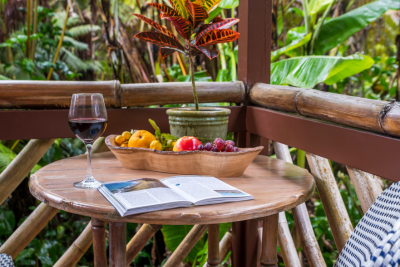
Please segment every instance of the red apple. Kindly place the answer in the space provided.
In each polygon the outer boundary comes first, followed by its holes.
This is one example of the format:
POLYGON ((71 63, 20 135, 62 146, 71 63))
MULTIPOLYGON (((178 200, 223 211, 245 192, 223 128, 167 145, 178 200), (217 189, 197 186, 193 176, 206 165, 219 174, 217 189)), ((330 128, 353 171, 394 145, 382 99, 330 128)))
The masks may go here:
POLYGON ((185 136, 180 138, 176 141, 176 142, 173 148, 173 151, 190 151, 197 150, 198 146, 203 144, 203 143, 196 138, 192 136, 185 136))

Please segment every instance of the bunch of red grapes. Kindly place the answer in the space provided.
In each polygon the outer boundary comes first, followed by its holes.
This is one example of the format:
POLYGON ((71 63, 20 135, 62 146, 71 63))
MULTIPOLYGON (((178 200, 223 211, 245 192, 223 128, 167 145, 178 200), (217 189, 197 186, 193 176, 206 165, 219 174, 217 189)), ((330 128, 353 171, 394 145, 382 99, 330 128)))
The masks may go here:
POLYGON ((224 141, 224 140, 220 138, 216 138, 213 143, 207 143, 203 146, 204 145, 200 145, 196 148, 199 150, 204 150, 216 152, 239 152, 239 148, 235 146, 235 142, 234 142, 230 140, 224 141))

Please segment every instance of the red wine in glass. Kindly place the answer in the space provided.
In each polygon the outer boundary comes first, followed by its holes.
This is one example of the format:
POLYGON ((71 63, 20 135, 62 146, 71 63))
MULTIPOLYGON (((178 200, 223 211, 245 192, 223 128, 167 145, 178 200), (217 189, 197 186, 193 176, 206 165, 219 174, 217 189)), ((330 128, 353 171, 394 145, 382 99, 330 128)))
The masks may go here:
POLYGON ((72 96, 68 119, 70 128, 79 139, 86 145, 87 151, 87 167, 86 176, 83 181, 74 183, 74 187, 81 188, 96 188, 101 185, 101 182, 95 180, 92 174, 91 161, 91 154, 92 146, 96 139, 100 137, 106 129, 107 123, 107 112, 102 94, 75 94, 72 96))
POLYGON ((70 128, 79 139, 86 144, 93 144, 93 143, 96 139, 100 137, 105 130, 107 125, 107 121, 105 119, 97 118, 82 118, 84 119, 76 118, 78 119, 73 119, 69 120, 69 126, 70 128))

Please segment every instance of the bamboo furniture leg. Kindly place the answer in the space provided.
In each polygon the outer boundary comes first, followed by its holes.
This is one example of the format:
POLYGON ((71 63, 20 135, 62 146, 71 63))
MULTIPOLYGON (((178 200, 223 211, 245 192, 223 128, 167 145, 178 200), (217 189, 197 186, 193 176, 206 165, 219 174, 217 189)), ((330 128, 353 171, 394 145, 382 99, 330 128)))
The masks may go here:
POLYGON ((162 225, 157 225, 143 224, 139 230, 129 242, 126 246, 127 260, 126 266, 129 267, 131 262, 132 262, 139 253, 144 247, 148 241, 152 238, 157 231, 162 228, 162 225))
POLYGON ((109 257, 110 261, 109 266, 112 267, 126 267, 126 222, 114 222, 109 224, 109 257))
MULTIPOLYGON (((91 222, 92 226, 93 243, 94 259, 94 266, 97 267, 107 267, 106 242, 105 244, 105 227, 106 223, 102 221, 95 218, 92 218, 91 222)), ((110 245, 111 247, 111 242, 110 245)))
POLYGON ((42 202, 29 216, 17 229, 7 240, 0 248, 0 253, 5 253, 11 256, 14 260, 19 254, 37 235, 57 213, 58 209, 52 207, 42 202))
POLYGON ((203 235, 207 229, 207 225, 195 225, 190 231, 167 261, 163 266, 164 267, 174 267, 179 266, 179 265, 198 241, 203 235))
POLYGON ((211 224, 209 225, 208 226, 208 253, 207 266, 210 267, 216 267, 220 266, 219 244, 219 224, 211 224))
POLYGON ((93 224, 89 223, 88 224, 83 231, 74 242, 62 256, 55 264, 53 267, 64 267, 75 266, 81 258, 86 252, 90 247, 92 244, 93 239, 92 230, 92 225, 93 224))
POLYGON ((278 224, 279 214, 274 214, 267 217, 264 217, 263 222, 262 246, 260 262, 261 267, 276 267, 278 262, 277 255, 277 244, 278 224))
MULTIPOLYGON (((232 248, 232 233, 230 229, 229 231, 227 231, 219 243, 219 253, 220 259, 219 263, 221 264, 232 248)), ((207 267, 207 262, 204 263, 203 267, 207 267)))
MULTIPOLYGON (((326 264, 323 257, 314 233, 306 206, 302 203, 294 208, 292 210, 299 235, 302 247, 308 261, 311 267, 322 267, 326 266, 326 264)), ((293 162, 287 145, 278 142, 274 142, 274 148, 277 158, 293 164, 293 162)))
POLYGON ((331 229, 339 254, 345 245, 350 236, 353 231, 353 227, 348 214, 339 190, 330 165, 328 159, 310 153, 306 153, 307 160, 310 167, 311 171, 314 176, 316 185, 331 229))
POLYGON ((346 166, 351 180, 356 192, 358 198, 360 202, 363 212, 366 213, 371 206, 382 192, 382 188, 379 184, 374 175, 365 172, 351 167, 350 166, 346 166))

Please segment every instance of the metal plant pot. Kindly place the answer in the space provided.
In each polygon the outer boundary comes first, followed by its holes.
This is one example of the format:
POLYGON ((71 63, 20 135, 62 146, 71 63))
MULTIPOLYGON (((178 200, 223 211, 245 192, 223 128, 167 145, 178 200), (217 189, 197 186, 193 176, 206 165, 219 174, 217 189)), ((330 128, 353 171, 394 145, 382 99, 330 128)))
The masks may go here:
POLYGON ((198 138, 203 142, 208 141, 212 141, 216 138, 221 138, 225 140, 228 132, 228 122, 231 111, 225 108, 205 107, 200 107, 200 111, 195 111, 195 107, 187 107, 183 108, 178 108, 168 109, 167 113, 169 116, 170 131, 172 135, 178 138, 185 136, 194 136, 198 138))

